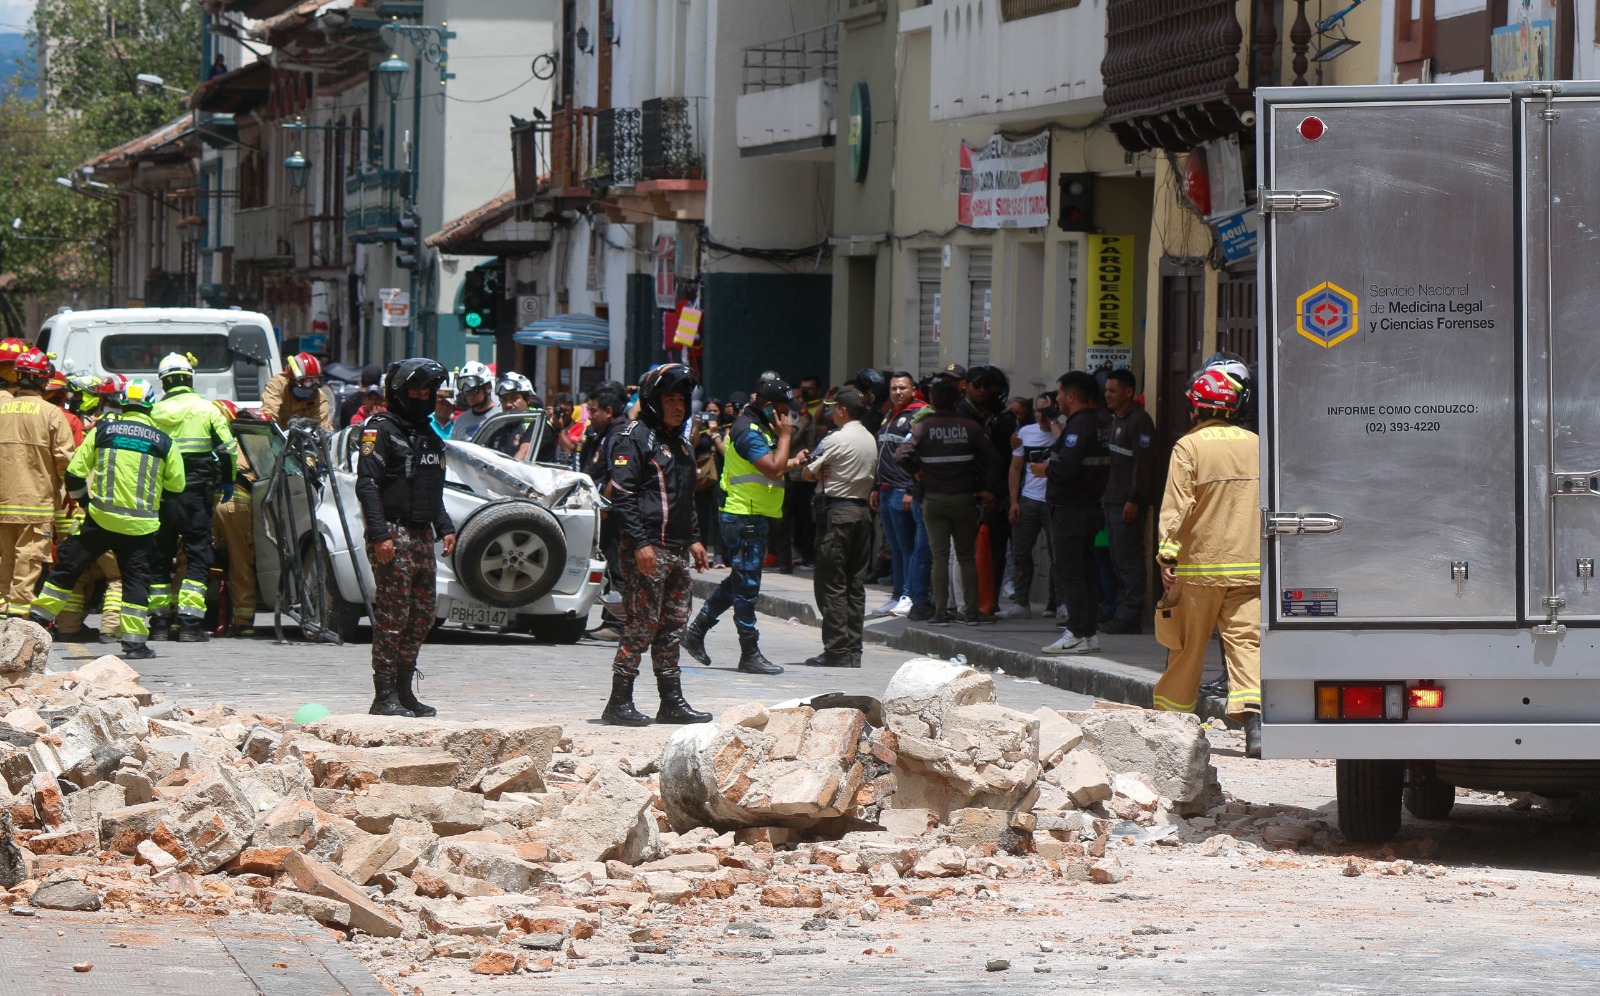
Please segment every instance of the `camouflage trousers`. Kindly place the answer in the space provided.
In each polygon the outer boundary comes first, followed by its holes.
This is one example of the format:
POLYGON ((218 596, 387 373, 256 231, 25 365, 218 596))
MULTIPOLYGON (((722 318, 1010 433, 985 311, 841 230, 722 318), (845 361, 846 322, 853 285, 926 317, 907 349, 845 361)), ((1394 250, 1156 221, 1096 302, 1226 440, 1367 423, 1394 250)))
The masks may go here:
POLYGON ((371 541, 366 545, 374 581, 372 667, 375 674, 393 675, 403 670, 415 670, 420 649, 435 622, 437 604, 435 559, 432 527, 427 525, 405 525, 389 523, 396 554, 388 564, 378 563, 371 541))
POLYGON ((623 595, 627 616, 614 660, 613 673, 617 676, 631 678, 637 677, 644 652, 650 651, 654 671, 657 676, 678 674, 680 643, 688 621, 691 604, 692 585, 687 551, 654 546, 657 563, 654 576, 641 573, 636 563, 634 542, 624 536, 618 543, 618 565, 621 571, 623 595))

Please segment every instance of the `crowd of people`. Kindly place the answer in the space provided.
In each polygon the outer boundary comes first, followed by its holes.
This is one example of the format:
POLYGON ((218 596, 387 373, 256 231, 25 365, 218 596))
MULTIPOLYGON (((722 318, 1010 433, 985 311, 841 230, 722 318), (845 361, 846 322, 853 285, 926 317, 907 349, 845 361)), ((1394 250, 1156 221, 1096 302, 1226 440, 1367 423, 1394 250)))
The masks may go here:
POLYGON ((434 619, 434 543, 452 549, 455 530, 443 508, 445 440, 473 441, 519 459, 564 464, 589 474, 609 503, 600 536, 613 592, 594 636, 618 641, 605 721, 632 726, 650 722, 632 703, 642 657, 649 652, 662 700, 656 722, 705 722, 683 697, 679 651, 710 667, 706 635, 731 610, 740 650, 736 670, 766 676, 785 670, 761 653, 757 608, 764 569, 811 572, 822 625, 822 650, 804 665, 857 669, 868 614, 940 625, 980 626, 1031 618, 1036 600, 1062 631, 1043 654, 1099 653, 1099 634, 1143 631, 1152 509, 1161 509, 1153 540, 1161 576, 1156 635, 1171 653, 1155 697, 1157 708, 1194 711, 1206 645, 1218 629, 1225 647, 1229 712, 1244 722, 1252 751, 1260 738, 1257 442, 1249 421, 1250 371, 1236 358, 1219 355, 1195 378, 1188 394, 1193 426, 1159 468, 1155 428, 1128 369, 1065 373, 1052 391, 1012 399, 1009 379, 998 367, 949 365, 926 376, 870 368, 824 393, 820 376, 803 376, 794 387, 770 370, 749 391, 708 398, 692 368, 674 362, 651 369, 635 387, 609 381, 546 406, 525 376, 469 362, 453 373, 426 357, 362 370, 360 389, 334 406, 316 356, 295 354, 265 388, 262 407, 248 412, 195 394, 193 358, 174 352, 159 363, 158 381, 61 377, 50 358, 14 338, 0 343, 0 468, 14 485, 0 504, 0 584, 7 614, 54 627, 59 637, 83 639, 85 613, 98 594, 102 607, 100 637, 135 659, 154 656, 148 641, 254 635, 255 591, 249 483, 255 478, 230 429, 241 416, 361 428, 357 490, 378 592, 373 651, 375 714, 433 715, 412 693, 418 651, 434 619), (690 572, 716 566, 729 573, 692 617, 690 572), (220 623, 205 623, 218 551, 229 559, 220 623), (869 612, 864 596, 870 580, 888 582, 890 597, 869 612), (493 420, 538 408, 540 418, 493 420))

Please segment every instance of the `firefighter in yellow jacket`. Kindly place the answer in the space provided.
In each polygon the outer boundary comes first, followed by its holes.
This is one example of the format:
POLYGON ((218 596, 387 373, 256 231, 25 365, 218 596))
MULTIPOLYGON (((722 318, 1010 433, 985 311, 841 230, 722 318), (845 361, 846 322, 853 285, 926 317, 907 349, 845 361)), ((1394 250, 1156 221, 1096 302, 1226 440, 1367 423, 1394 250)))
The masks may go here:
POLYGON ((1157 627, 1173 634, 1161 641, 1169 647, 1168 667, 1153 692, 1157 709, 1192 713, 1196 708, 1205 655, 1213 628, 1221 631, 1228 668, 1228 716, 1245 726, 1247 757, 1260 758, 1260 562, 1259 439, 1254 433, 1231 422, 1240 409, 1240 386, 1219 369, 1208 369, 1198 376, 1188 391, 1193 427, 1174 447, 1161 509, 1157 558, 1167 593, 1158 612, 1172 612, 1173 627, 1157 627))
POLYGON ((74 450, 73 434, 61 410, 43 398, 42 392, 51 374, 50 360, 36 348, 19 355, 13 365, 18 378, 6 400, 0 402, 0 511, 0 599, 4 599, 6 616, 25 618, 43 569, 51 554, 52 523, 61 503, 63 477, 74 450))
POLYGON ((323 375, 320 361, 310 353, 301 352, 289 358, 284 371, 271 379, 263 391, 262 408, 280 428, 287 428, 293 418, 304 417, 311 418, 327 429, 333 429, 332 414, 327 395, 323 389, 323 375))

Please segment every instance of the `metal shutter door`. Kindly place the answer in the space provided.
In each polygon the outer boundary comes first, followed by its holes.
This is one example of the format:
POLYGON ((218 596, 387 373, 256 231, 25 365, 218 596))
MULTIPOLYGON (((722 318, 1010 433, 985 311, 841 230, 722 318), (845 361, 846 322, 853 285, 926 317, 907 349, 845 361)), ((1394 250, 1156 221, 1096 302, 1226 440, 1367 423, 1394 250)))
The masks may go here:
MULTIPOLYGON (((968 272, 970 289, 969 308, 969 345, 967 365, 988 364, 990 355, 990 338, 985 332, 986 299, 992 299, 992 248, 984 247, 970 250, 968 272)), ((992 302, 989 311, 992 325, 992 302)))
POLYGON ((916 250, 915 256, 919 294, 919 331, 916 376, 936 370, 940 364, 940 348, 934 325, 935 298, 940 293, 941 267, 941 252, 938 248, 916 250))

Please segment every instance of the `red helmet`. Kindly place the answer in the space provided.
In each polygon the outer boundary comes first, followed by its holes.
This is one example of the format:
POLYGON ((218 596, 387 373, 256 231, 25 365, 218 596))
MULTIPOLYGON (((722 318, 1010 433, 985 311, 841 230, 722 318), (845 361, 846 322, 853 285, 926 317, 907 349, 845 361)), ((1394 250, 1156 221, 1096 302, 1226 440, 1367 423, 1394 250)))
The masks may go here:
POLYGON ((0 365, 8 365, 13 363, 22 355, 29 350, 28 344, 19 338, 10 337, 0 340, 0 365))
POLYGON ((45 392, 47 396, 54 398, 58 396, 64 401, 70 385, 64 375, 58 371, 52 373, 46 385, 45 392))
POLYGON ((230 421, 238 418, 239 414, 239 410, 236 404, 230 400, 226 399, 216 399, 215 404, 230 421))
POLYGON ((118 403, 122 392, 127 382, 127 378, 120 374, 111 374, 102 379, 92 392, 104 402, 114 404, 118 403))
POLYGON ((1196 377, 1187 393, 1191 407, 1199 411, 1211 412, 1221 417, 1231 417, 1238 412, 1241 400, 1240 385, 1220 369, 1212 368, 1203 371, 1196 377))
POLYGON ((14 362, 16 373, 20 376, 30 376, 48 380, 54 372, 53 364, 48 356, 36 347, 25 351, 15 357, 14 362))
POLYGON ((301 352, 289 358, 286 367, 291 380, 298 381, 308 378, 322 378, 322 371, 320 361, 313 355, 305 352, 301 352))

